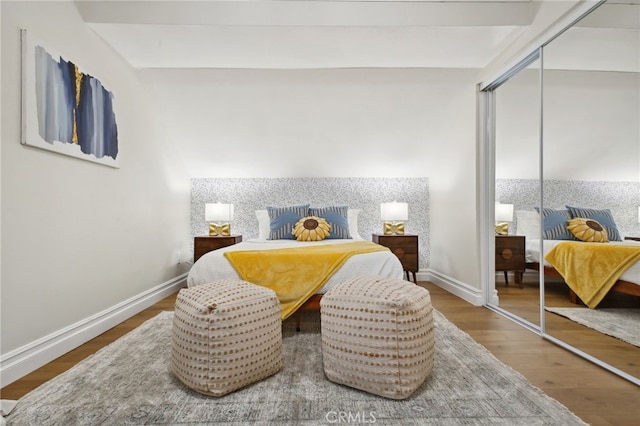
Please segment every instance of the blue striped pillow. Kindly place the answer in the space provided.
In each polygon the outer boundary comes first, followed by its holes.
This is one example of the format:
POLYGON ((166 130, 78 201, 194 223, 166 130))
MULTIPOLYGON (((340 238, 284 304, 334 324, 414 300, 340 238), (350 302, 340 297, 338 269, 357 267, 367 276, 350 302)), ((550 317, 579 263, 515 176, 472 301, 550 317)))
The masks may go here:
POLYGON ((596 221, 606 230, 609 241, 621 241, 622 239, 614 220, 612 213, 609 209, 595 209, 567 206, 566 206, 572 218, 581 218, 592 219, 596 221))
MULTIPOLYGON (((576 240, 569 230, 567 228, 568 220, 572 218, 568 210, 558 210, 547 208, 542 209, 543 223, 543 238, 547 240, 576 240)), ((535 208, 539 213, 540 211, 539 207, 535 208)))
POLYGON ((330 206, 328 207, 314 207, 310 208, 310 214, 314 216, 322 217, 331 225, 330 234, 326 239, 352 239, 349 231, 348 218, 348 206, 330 206))
POLYGON ((267 207, 267 211, 270 219, 270 231, 268 239, 271 240, 286 239, 295 240, 296 238, 292 232, 297 221, 304 217, 308 216, 309 210, 309 204, 304 205, 281 207, 267 207))

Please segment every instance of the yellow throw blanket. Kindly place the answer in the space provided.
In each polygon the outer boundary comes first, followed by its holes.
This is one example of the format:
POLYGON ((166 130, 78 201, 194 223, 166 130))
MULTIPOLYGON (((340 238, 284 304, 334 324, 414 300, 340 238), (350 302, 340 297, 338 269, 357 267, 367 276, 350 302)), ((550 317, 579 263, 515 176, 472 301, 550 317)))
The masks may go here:
POLYGON ((561 274, 565 281, 587 306, 593 309, 598 305, 618 279, 630 266, 640 259, 640 246, 617 245, 604 243, 572 242, 562 242, 553 247, 544 258, 561 274))
POLYGON ((283 320, 290 316, 296 310, 310 297, 317 292, 344 263, 347 259, 354 255, 379 251, 390 251, 386 247, 367 241, 357 241, 348 243, 315 245, 307 247, 264 250, 236 251, 230 251, 223 253, 243 280, 272 289, 276 292, 281 303, 283 320))

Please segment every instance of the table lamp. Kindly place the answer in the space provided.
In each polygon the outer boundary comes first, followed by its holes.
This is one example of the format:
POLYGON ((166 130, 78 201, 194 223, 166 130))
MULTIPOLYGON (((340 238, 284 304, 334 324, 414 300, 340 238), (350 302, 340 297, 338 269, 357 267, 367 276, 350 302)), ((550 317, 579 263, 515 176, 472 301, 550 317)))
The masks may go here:
POLYGON ((230 222, 233 218, 234 212, 233 204, 217 203, 205 203, 205 221, 209 223, 209 236, 230 236, 230 222))
POLYGON ((404 235, 404 223, 408 218, 408 204, 404 202, 398 202, 394 201, 394 202, 381 203, 381 218, 384 222, 384 235, 404 235))
POLYGON ((506 204, 496 203, 495 206, 495 233, 499 235, 509 235, 509 227, 508 222, 513 222, 513 218, 514 204, 506 204))

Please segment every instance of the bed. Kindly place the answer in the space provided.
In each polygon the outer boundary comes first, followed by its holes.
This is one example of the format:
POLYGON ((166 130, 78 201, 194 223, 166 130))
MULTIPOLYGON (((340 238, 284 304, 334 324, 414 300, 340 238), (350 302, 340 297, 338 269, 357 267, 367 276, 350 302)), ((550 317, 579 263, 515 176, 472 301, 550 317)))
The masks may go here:
POLYGON ((575 289, 585 296, 580 298, 588 307, 595 307, 606 293, 611 291, 640 296, 640 249, 640 242, 633 240, 622 240, 610 210, 568 206, 558 209, 544 208, 541 212, 537 210, 516 210, 516 224, 517 234, 526 236, 526 256, 527 268, 537 270, 543 269, 545 276, 562 279, 570 288, 569 295, 571 302, 578 303, 578 296, 575 289), (591 282, 591 275, 589 269, 596 269, 609 270, 610 275, 598 270, 599 278, 604 284, 596 297, 592 298, 593 294, 584 292, 583 286, 599 287, 600 281, 591 282), (540 235, 544 237, 542 246, 540 242, 540 235), (543 229, 540 228, 541 216, 543 229))
MULTIPOLYGON (((627 269, 622 274, 609 291, 613 291, 640 297, 640 261, 636 261, 627 269)), ((526 242, 526 247, 527 269, 540 270, 540 261, 542 257, 540 255, 540 239, 528 239, 526 242)), ((564 279, 563 275, 558 272, 547 260, 543 260, 544 275, 550 277, 564 279)), ((566 240, 544 240, 544 253, 545 255, 560 243, 567 242, 566 240)), ((640 249, 640 241, 625 240, 623 241, 613 241, 606 244, 613 245, 637 247, 640 249)), ((569 292, 569 296, 572 303, 579 303, 578 296, 570 287, 569 292)), ((587 243, 576 242, 574 243, 587 245, 587 243)))
MULTIPOLYGON (((277 238, 270 234, 269 216, 265 210, 256 211, 260 231, 258 239, 251 239, 226 247, 211 251, 203 255, 195 262, 188 275, 187 285, 191 287, 222 279, 247 277, 247 271, 231 264, 240 256, 251 253, 255 263, 264 262, 263 269, 268 271, 260 270, 260 274, 269 273, 277 279, 280 275, 270 269, 283 268, 282 264, 270 263, 274 252, 282 252, 289 249, 296 249, 299 257, 291 261, 292 267, 299 267, 300 260, 312 257, 319 258, 320 254, 312 254, 322 250, 332 248, 357 246, 364 249, 348 256, 335 268, 321 277, 322 286, 310 294, 302 294, 301 301, 287 305, 277 288, 283 309, 283 319, 295 312, 299 329, 301 315, 304 310, 319 309, 319 302, 323 294, 336 284, 350 278, 363 275, 376 275, 392 278, 403 279, 404 271, 400 260, 387 248, 361 238, 357 232, 357 210, 350 209, 344 216, 349 220, 343 224, 349 231, 338 235, 351 237, 345 238, 324 239, 320 241, 300 241, 283 238, 277 238)), ((301 279, 300 286, 308 286, 307 281, 318 278, 307 274, 307 278, 301 279)), ((297 278, 294 278, 291 285, 298 286, 297 278)))
MULTIPOLYGON (((269 240, 252 239, 230 246, 222 248, 206 253, 197 260, 188 274, 187 285, 191 287, 222 279, 235 278, 241 278, 239 274, 226 256, 226 252, 259 251, 266 251, 289 248, 310 248, 325 245, 351 244, 363 240, 345 239, 316 241, 318 242, 303 242, 292 240, 269 240)), ((352 255, 336 270, 331 275, 323 286, 311 296, 298 309, 297 321, 299 325, 301 311, 311 309, 319 309, 319 302, 323 294, 336 284, 350 278, 363 275, 376 275, 393 278, 402 279, 404 274, 403 267, 398 259, 389 249, 352 255)))

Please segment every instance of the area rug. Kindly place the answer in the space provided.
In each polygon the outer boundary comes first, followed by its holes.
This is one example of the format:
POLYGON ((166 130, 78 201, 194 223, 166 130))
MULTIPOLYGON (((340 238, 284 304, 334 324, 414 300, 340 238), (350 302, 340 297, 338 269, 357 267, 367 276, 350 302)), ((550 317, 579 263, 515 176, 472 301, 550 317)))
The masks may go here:
POLYGON ((171 332, 173 312, 163 312, 69 370, 21 398, 13 412, 6 419, 9 425, 118 425, 137 424, 170 425, 209 425, 214 424, 237 425, 314 425, 344 423, 373 423, 385 425, 585 425, 582 421, 561 404, 532 385, 521 375, 496 359, 491 353, 439 313, 435 311, 436 351, 434 369, 425 383, 410 398, 403 400, 390 400, 329 382, 323 373, 319 319, 317 312, 306 312, 300 333, 295 333, 295 321, 285 321, 283 328, 284 367, 278 374, 220 398, 204 396, 188 389, 169 370, 171 332))
POLYGON ((560 315, 580 324, 598 331, 607 335, 612 336, 638 347, 640 347, 640 309, 618 309, 614 308, 598 309, 590 309, 586 307, 573 308, 551 307, 545 307, 547 311, 560 315))

